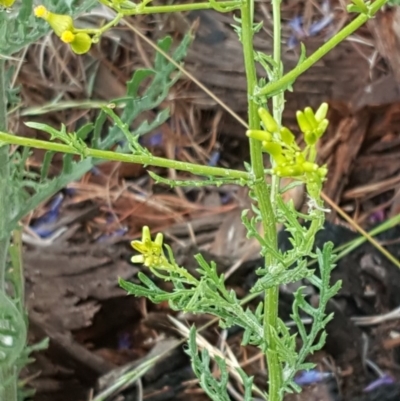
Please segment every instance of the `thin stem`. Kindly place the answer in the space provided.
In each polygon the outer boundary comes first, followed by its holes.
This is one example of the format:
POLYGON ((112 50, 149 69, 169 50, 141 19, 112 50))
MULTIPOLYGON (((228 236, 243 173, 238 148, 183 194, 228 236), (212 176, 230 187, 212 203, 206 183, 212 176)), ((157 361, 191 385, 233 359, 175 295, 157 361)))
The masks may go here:
MULTIPOLYGON (((272 0, 273 18, 273 57, 274 61, 278 67, 278 76, 280 79, 282 75, 281 64, 281 11, 280 6, 281 0, 272 0)), ((273 107, 274 119, 281 125, 284 98, 283 91, 279 94, 274 96, 272 100, 273 102, 273 107)))
MULTIPOLYGON (((150 155, 133 155, 101 150, 90 148, 85 148, 85 156, 100 159, 139 164, 174 169, 189 172, 196 175, 205 176, 221 177, 229 179, 235 179, 247 181, 251 180, 251 175, 247 172, 236 170, 200 165, 194 164, 157 157, 150 155)), ((69 145, 53 142, 15 136, 4 132, 0 132, 0 146, 2 141, 5 143, 64 153, 80 155, 79 151, 73 147, 69 145)), ((0 151, 5 147, 0 147, 0 151)))
MULTIPOLYGON (((279 80, 282 77, 283 73, 281 65, 281 25, 281 0, 272 0, 273 18, 273 59, 277 66, 277 70, 276 73, 279 80)), ((275 120, 281 127, 284 105, 284 90, 272 97, 273 114, 275 120)), ((274 212, 276 210, 276 202, 279 192, 280 178, 276 175, 272 175, 271 182, 271 201, 274 212)), ((270 162, 273 163, 272 157, 270 162)))
POLYGON ((181 12, 199 10, 212 9, 216 9, 220 12, 225 11, 227 12, 240 7, 243 1, 237 0, 232 1, 218 1, 214 3, 218 6, 216 8, 212 1, 206 2, 186 4, 169 5, 161 6, 150 6, 131 10, 127 9, 120 10, 126 15, 149 14, 162 13, 166 13, 181 12))
MULTIPOLYGON (((259 140, 250 139, 250 156, 253 176, 255 180, 254 189, 263 220, 263 227, 267 238, 273 242, 276 241, 275 217, 270 202, 270 192, 265 180, 263 158, 261 144, 259 140)), ((253 0, 246 0, 241 10, 242 16, 242 39, 249 100, 248 105, 249 129, 260 129, 260 120, 258 114, 258 105, 252 98, 253 92, 257 84, 257 79, 254 61, 253 38, 251 11, 251 4, 253 0)))
POLYGON ((370 7, 370 11, 368 15, 364 14, 361 14, 340 31, 300 64, 280 79, 274 82, 272 82, 257 90, 256 95, 270 95, 282 90, 283 90, 299 76, 309 69, 312 66, 330 51, 358 29, 362 25, 375 15, 380 8, 387 3, 388 0, 376 0, 370 7))
MULTIPOLYGON (((9 194, 9 146, 1 146, 0 149, 0 292, 5 293, 5 279, 7 264, 7 255, 10 239, 10 232, 8 229, 10 205, 9 194)), ((0 366, 0 400, 17 401, 17 375, 15 366, 0 366)), ((5 60, 0 59, 0 130, 7 130, 7 102, 6 93, 5 70, 5 60)))
POLYGON ((20 227, 19 227, 13 231, 12 236, 12 244, 9 248, 9 252, 11 260, 12 268, 12 279, 14 287, 14 296, 18 303, 18 309, 23 316, 25 313, 25 285, 23 265, 22 254, 22 231, 20 227))
MULTIPOLYGON (((269 374, 269 401, 280 401, 280 393, 282 378, 281 366, 278 359, 277 349, 277 345, 272 334, 277 328, 278 298, 278 287, 272 287, 266 291, 265 295, 264 310, 264 323, 263 321, 264 332, 267 348, 266 354, 269 374)), ((263 161, 261 145, 260 141, 250 139, 250 153, 252 170, 255 180, 253 188, 258 203, 258 207, 261 215, 265 238, 273 248, 277 249, 277 243, 276 220, 270 199, 270 190, 265 181, 263 161)), ((241 8, 241 19, 242 23, 241 38, 243 46, 245 67, 246 73, 249 104, 248 110, 249 120, 249 129, 260 129, 260 122, 257 110, 258 106, 253 99, 253 95, 257 84, 257 79, 254 61, 253 36, 253 24, 252 15, 253 0, 246 0, 241 8)), ((275 261, 271 254, 265 256, 265 263, 266 267, 273 265, 275 261)))
POLYGON ((121 13, 117 13, 115 17, 111 21, 100 28, 94 29, 75 29, 76 33, 80 32, 84 32, 89 34, 93 34, 99 37, 108 30, 114 26, 118 24, 118 23, 124 16, 125 15, 121 13))
MULTIPOLYGON (((268 340, 270 344, 269 352, 267 352, 269 377, 269 389, 270 401, 277 401, 282 399, 282 385, 283 377, 282 366, 277 353, 275 341, 271 328, 276 330, 278 325, 278 314, 279 292, 279 287, 277 286, 270 289, 266 292, 264 316, 265 321, 264 326, 268 334, 268 340)), ((274 43, 273 52, 273 58, 278 69, 277 73, 280 79, 282 75, 281 62, 281 0, 272 0, 273 22, 273 39, 274 43)), ((273 110, 273 115, 276 122, 281 126, 284 103, 284 91, 282 91, 272 98, 273 110)), ((279 191, 280 181, 278 175, 272 175, 271 186, 271 203, 274 213, 276 212, 277 202, 277 197, 280 196, 279 191)), ((275 246, 277 249, 277 240, 275 237, 275 246)))
MULTIPOLYGON (((9 146, 2 146, 0 149, 0 291, 5 292, 5 276, 6 270, 7 254, 10 238, 10 233, 8 230, 9 202, 9 187, 8 183, 9 177, 9 146)), ((7 104, 5 82, 5 60, 0 59, 0 130, 4 130, 7 129, 7 112, 6 108, 7 104)))

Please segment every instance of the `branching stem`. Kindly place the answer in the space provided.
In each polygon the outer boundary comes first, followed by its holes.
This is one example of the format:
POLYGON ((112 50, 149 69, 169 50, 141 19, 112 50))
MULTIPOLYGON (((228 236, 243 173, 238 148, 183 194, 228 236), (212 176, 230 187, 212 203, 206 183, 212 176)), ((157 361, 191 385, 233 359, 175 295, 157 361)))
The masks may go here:
MULTIPOLYGON (((336 34, 311 55, 302 62, 302 63, 278 80, 274 82, 269 83, 257 91, 257 95, 269 95, 281 90, 284 90, 287 86, 311 67, 324 56, 340 43, 343 41, 371 18, 389 1, 387 0, 377 0, 370 6, 370 10, 369 14, 361 14, 336 34)), ((276 41, 276 37, 274 37, 274 41, 276 41)))
MULTIPOLYGON (((148 155, 134 155, 101 150, 90 148, 85 148, 85 156, 99 159, 123 162, 140 164, 148 166, 152 166, 176 169, 176 170, 189 172, 196 175, 217 177, 231 179, 235 179, 248 181, 252 177, 249 173, 242 171, 194 164, 148 155)), ((5 132, 0 132, 0 140, 5 143, 64 153, 80 155, 80 153, 73 146, 49 141, 38 140, 24 137, 18 137, 5 132)), ((0 149, 5 148, 4 144, 0 149)))
MULTIPOLYGON (((278 358, 277 349, 277 345, 272 334, 273 330, 277 328, 278 304, 278 286, 267 289, 265 294, 264 309, 264 333, 267 346, 266 353, 269 376, 269 401, 280 401, 280 392, 282 380, 282 368, 278 358)), ((276 220, 270 197, 270 190, 265 179, 261 142, 250 138, 250 151, 252 171, 256 182, 253 188, 261 215, 265 239, 273 248, 277 249, 277 243, 276 220)), ((248 105, 249 129, 260 129, 260 122, 258 114, 258 106, 254 99, 253 95, 257 85, 257 79, 254 61, 253 36, 253 23, 252 14, 253 0, 246 0, 241 9, 242 28, 241 32, 248 91, 248 105)), ((274 265, 275 261, 270 253, 265 258, 265 264, 267 268, 274 265)))

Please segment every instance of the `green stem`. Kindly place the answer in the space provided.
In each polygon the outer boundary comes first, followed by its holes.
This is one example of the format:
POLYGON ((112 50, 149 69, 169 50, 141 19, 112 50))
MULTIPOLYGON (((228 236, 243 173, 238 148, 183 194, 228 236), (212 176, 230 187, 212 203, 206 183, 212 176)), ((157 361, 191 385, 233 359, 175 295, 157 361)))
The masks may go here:
MULTIPOLYGON (((283 395, 282 388, 283 374, 282 365, 277 354, 275 340, 271 328, 277 329, 278 319, 279 287, 277 286, 267 291, 266 297, 264 314, 266 315, 265 320, 265 326, 267 330, 269 342, 274 345, 269 347, 270 351, 267 353, 269 374, 269 392, 271 401, 275 401, 281 400, 283 395)), ((273 20, 273 38, 274 42, 273 53, 273 58, 278 68, 278 76, 280 79, 283 73, 281 66, 281 0, 272 0, 273 20)), ((273 115, 276 122, 281 126, 282 120, 282 116, 284 105, 284 91, 272 97, 273 111, 273 115)), ((279 192, 280 180, 278 176, 272 174, 271 185, 271 202, 274 213, 276 212, 277 204, 277 197, 280 196, 279 192)), ((275 245, 277 249, 277 240, 275 237, 275 245)))
MULTIPOLYGON (((264 311, 264 320, 263 324, 267 349, 266 353, 269 376, 269 401, 280 401, 280 394, 282 379, 282 368, 278 358, 277 349, 277 345, 272 334, 273 330, 277 330, 278 302, 278 286, 268 289, 265 294, 264 311)), ((265 238, 277 250, 277 243, 276 220, 270 199, 270 190, 265 180, 261 142, 250 138, 250 153, 252 170, 255 180, 253 188, 258 203, 258 207, 261 215, 265 238)), ((252 28, 253 22, 251 12, 254 0, 246 0, 241 8, 241 15, 242 25, 241 38, 243 46, 245 67, 246 73, 249 104, 248 110, 249 120, 249 129, 260 129, 260 122, 258 114, 258 105, 253 99, 253 95, 257 85, 257 79, 254 61, 253 36, 253 32, 252 28)), ((265 258, 266 268, 272 265, 276 262, 269 253, 265 258)))
MULTIPOLYGON (((281 57, 281 10, 280 8, 281 0, 272 0, 273 18, 273 58, 278 68, 276 72, 278 79, 282 78, 283 73, 281 65, 282 64, 281 57)), ((284 90, 272 97, 273 111, 273 115, 276 122, 281 126, 284 106, 284 90)), ((276 211, 277 198, 279 195, 280 178, 276 175, 272 175, 271 184, 271 201, 274 211, 276 211)), ((273 163, 272 157, 270 162, 273 163)))
POLYGON ((11 260, 12 270, 12 279, 14 287, 14 296, 18 303, 18 308, 22 316, 25 314, 25 285, 23 265, 22 256, 22 229, 19 227, 13 231, 12 236, 12 244, 9 248, 9 252, 11 260))
POLYGON ((114 18, 114 19, 100 28, 94 29, 75 29, 75 33, 82 32, 96 35, 99 37, 105 32, 114 26, 118 24, 118 23, 124 16, 124 14, 120 13, 118 13, 114 18))
MULTIPOLYGON (((196 175, 205 176, 221 177, 225 178, 243 180, 247 182, 251 179, 251 175, 247 172, 216 167, 206 166, 194 164, 157 157, 150 155, 132 155, 88 148, 85 148, 85 156, 100 159, 139 164, 174 169, 189 172, 196 175)), ((73 147, 65 144, 16 136, 0 131, 0 151, 6 147, 1 145, 1 140, 5 143, 64 153, 80 155, 79 151, 73 147)))
MULTIPOLYGON (((9 202, 9 146, 2 146, 0 149, 0 291, 5 292, 5 279, 7 255, 10 238, 10 234, 8 230, 9 202)), ((7 118, 6 114, 7 112, 6 108, 7 104, 5 82, 5 60, 0 60, 0 130, 5 130, 7 127, 7 118)))
POLYGON ((295 81, 295 79, 306 71, 330 51, 353 33, 369 19, 374 16, 381 7, 386 4, 388 0, 376 0, 370 7, 369 15, 361 14, 351 22, 304 61, 280 79, 274 82, 272 82, 257 90, 255 95, 265 95, 267 96, 285 89, 289 84, 295 81))
MULTIPOLYGON (((278 78, 282 78, 281 59, 281 13, 280 6, 281 0, 272 0, 273 18, 273 57, 274 61, 278 67, 279 71, 277 71, 278 75, 278 78)), ((274 96, 272 100, 273 102, 273 110, 274 118, 281 126, 282 115, 283 109, 284 95, 283 91, 279 94, 274 96)))
MULTIPOLYGON (((5 293, 5 279, 7 264, 7 256, 10 239, 10 233, 8 225, 10 213, 9 188, 9 146, 2 146, 0 149, 0 292, 5 293)), ((0 400, 17 401, 17 379, 16 368, 13 366, 0 366, 0 400)), ((5 70, 5 60, 0 59, 0 130, 7 130, 7 102, 6 93, 5 70)))
POLYGON ((227 12, 233 9, 238 8, 242 5, 242 0, 235 0, 231 1, 226 1, 214 2, 218 5, 216 8, 211 1, 207 2, 186 4, 169 5, 161 6, 150 6, 140 9, 128 10, 124 9, 123 12, 124 15, 150 14, 161 13, 167 13, 180 12, 200 10, 211 9, 216 9, 220 12, 225 11, 227 12))

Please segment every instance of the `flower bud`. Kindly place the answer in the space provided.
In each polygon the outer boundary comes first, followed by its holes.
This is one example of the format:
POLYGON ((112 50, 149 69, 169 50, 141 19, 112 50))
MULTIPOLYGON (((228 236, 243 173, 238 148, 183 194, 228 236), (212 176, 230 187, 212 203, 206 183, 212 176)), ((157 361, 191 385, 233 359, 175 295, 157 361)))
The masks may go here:
POLYGON ((56 14, 49 11, 42 5, 38 5, 34 10, 35 16, 43 19, 47 21, 54 31, 59 38, 65 31, 69 31, 74 32, 73 19, 68 15, 56 14))
POLYGON ((318 170, 318 165, 314 163, 308 162, 307 161, 301 164, 302 167, 305 172, 314 172, 318 170))
POLYGON ((319 123, 318 128, 316 131, 317 137, 320 138, 325 132, 329 124, 329 121, 326 119, 324 119, 319 123))
POLYGON ((261 130, 249 130, 246 132, 246 136, 251 137, 249 138, 255 139, 260 141, 264 141, 268 142, 272 140, 272 136, 269 132, 261 130))
POLYGON ((328 110, 328 104, 325 102, 320 105, 315 114, 315 118, 319 124, 320 123, 326 118, 326 117, 328 110))
POLYGON ((279 128, 277 123, 271 114, 264 108, 259 108, 258 111, 259 116, 261 119, 263 123, 266 130, 271 133, 279 132, 279 128))
POLYGON ((131 262, 135 264, 143 264, 145 260, 144 256, 140 254, 139 255, 135 255, 132 257, 131 258, 131 262))
POLYGON ((146 243, 150 243, 151 241, 151 234, 150 230, 148 226, 143 226, 142 231, 142 242, 146 243))
POLYGON ((312 128, 313 129, 317 128, 318 124, 318 123, 315 117, 314 112, 311 107, 306 107, 304 110, 304 114, 307 119, 309 123, 312 128))
POLYGON ((70 44, 72 50, 77 54, 82 54, 87 53, 90 49, 92 43, 91 38, 87 33, 80 32, 75 34, 68 30, 63 32, 61 36, 61 40, 66 43, 70 44))
POLYGON ((310 123, 305 115, 302 111, 297 111, 296 114, 296 118, 301 131, 304 133, 306 133, 310 131, 312 131, 312 127, 310 124, 310 123))
POLYGON ((157 233, 155 241, 154 241, 156 245, 160 246, 161 248, 163 244, 163 234, 161 233, 157 233))
POLYGON ((286 145, 290 145, 294 143, 295 141, 295 137, 293 133, 287 128, 286 127, 282 127, 280 130, 280 135, 281 139, 286 145))
POLYGON ((271 155, 276 163, 279 164, 283 164, 287 162, 286 158, 283 156, 282 152, 282 148, 280 144, 271 142, 263 142, 263 149, 271 155))
POLYGON ((274 173, 280 177, 296 177, 302 175, 304 172, 302 168, 300 166, 296 165, 291 165, 293 166, 277 166, 277 167, 273 169, 274 173))
POLYGON ((14 4, 15 0, 0 0, 0 11, 2 7, 6 8, 10 8, 14 4))

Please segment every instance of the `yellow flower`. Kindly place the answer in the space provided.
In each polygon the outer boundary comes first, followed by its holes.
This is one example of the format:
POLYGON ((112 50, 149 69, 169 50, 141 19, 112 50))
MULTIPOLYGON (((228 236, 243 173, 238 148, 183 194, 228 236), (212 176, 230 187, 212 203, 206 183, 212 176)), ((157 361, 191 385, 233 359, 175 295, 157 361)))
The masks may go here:
POLYGON ((34 10, 35 16, 39 18, 46 20, 52 28, 57 36, 60 38, 65 31, 69 31, 74 32, 75 29, 73 25, 73 19, 68 15, 56 14, 49 11, 42 5, 38 5, 34 10))
POLYGON ((160 233, 157 234, 155 241, 152 241, 149 227, 144 226, 142 230, 142 237, 141 241, 136 240, 131 242, 131 246, 141 254, 134 256, 131 259, 132 263, 140 263, 146 266, 155 268, 166 265, 166 260, 162 250, 163 240, 163 235, 160 233))
POLYGON ((0 0, 0 10, 3 6, 5 8, 9 8, 14 4, 15 0, 0 0))
POLYGON ((77 54, 83 54, 88 52, 91 48, 92 40, 90 36, 86 33, 79 32, 75 34, 69 30, 65 30, 61 36, 61 40, 66 43, 70 44, 72 50, 77 54))

